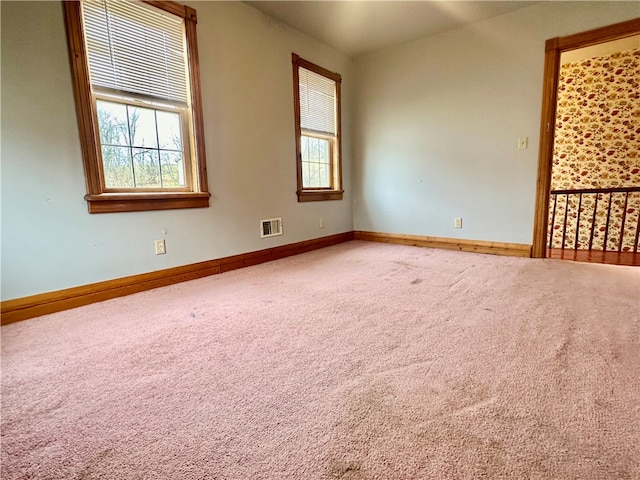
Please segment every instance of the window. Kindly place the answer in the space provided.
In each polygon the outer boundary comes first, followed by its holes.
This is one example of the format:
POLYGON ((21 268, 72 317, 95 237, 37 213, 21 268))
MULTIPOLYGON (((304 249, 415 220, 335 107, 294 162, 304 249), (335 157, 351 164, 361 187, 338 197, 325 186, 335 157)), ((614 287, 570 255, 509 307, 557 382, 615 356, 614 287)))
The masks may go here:
POLYGON ((207 188, 206 167, 196 36, 196 11, 175 2, 104 0, 65 1, 65 11, 87 188, 86 199, 90 213, 208 207, 210 195, 207 188))
POLYGON ((340 96, 341 76, 305 60, 293 53, 292 58, 293 67, 296 140, 298 201, 339 200, 343 198, 341 171, 341 148, 340 133, 341 129, 340 96))

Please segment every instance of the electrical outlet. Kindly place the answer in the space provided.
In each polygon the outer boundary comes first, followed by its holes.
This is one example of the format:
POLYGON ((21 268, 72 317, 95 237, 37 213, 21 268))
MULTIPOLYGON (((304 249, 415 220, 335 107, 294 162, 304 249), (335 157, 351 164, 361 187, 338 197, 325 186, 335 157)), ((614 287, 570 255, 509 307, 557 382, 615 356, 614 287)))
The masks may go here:
POLYGON ((320 229, 324 229, 325 227, 325 220, 324 218, 320 218, 319 225, 320 229))
POLYGON ((166 246, 165 241, 166 240, 163 239, 159 240, 155 240, 155 251, 156 255, 161 255, 166 254, 166 246))
POLYGON ((462 219, 461 217, 458 217, 454 218, 454 228, 459 229, 463 228, 462 227, 462 219))

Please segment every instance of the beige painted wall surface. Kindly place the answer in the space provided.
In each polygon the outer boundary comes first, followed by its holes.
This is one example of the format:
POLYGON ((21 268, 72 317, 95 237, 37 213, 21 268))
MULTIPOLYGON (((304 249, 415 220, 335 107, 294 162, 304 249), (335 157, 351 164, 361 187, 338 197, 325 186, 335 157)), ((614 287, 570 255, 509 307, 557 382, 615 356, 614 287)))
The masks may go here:
POLYGON ((411 234, 531 244, 532 238, 545 40, 568 35, 634 18, 640 13, 636 2, 545 2, 463 28, 359 57, 355 61, 357 100, 355 118, 356 130, 354 180, 354 224, 356 229, 411 234), (518 137, 528 137, 528 150, 517 150, 518 137), (454 229, 454 217, 463 217, 463 229, 454 229))
POLYGON ((83 198, 85 187, 62 10, 60 2, 5 2, 1 2, 2 133, 2 299, 9 299, 217 258, 352 230, 351 183, 351 59, 321 44, 239 2, 192 2, 198 13, 198 30, 209 184, 213 197, 209 209, 89 215, 83 198), (296 196, 296 183, 291 52, 342 74, 344 96, 343 135, 343 166, 346 189, 344 201, 298 204, 296 196), (284 236, 261 240, 258 232, 259 219, 283 216, 284 236), (167 255, 154 255, 154 239, 166 238, 167 255), (325 218, 326 229, 319 229, 319 218, 325 218))

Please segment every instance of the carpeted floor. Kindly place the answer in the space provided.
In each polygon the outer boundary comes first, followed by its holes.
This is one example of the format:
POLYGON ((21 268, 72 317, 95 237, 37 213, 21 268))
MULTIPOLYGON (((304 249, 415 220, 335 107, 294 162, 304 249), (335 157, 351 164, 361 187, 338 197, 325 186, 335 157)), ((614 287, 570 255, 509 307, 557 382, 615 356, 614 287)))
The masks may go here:
POLYGON ((2 479, 351 479, 640 479, 640 268, 503 257, 364 242, 351 242, 306 254, 2 327, 2 479))

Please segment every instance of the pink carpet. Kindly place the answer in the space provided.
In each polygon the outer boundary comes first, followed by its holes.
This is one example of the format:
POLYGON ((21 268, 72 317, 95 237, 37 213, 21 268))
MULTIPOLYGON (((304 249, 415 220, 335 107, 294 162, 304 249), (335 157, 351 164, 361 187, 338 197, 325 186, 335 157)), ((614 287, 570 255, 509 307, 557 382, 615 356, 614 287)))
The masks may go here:
POLYGON ((364 242, 350 242, 303 255, 67 311, 2 327, 2 479, 476 479, 640 479, 640 268, 503 257, 364 242))

